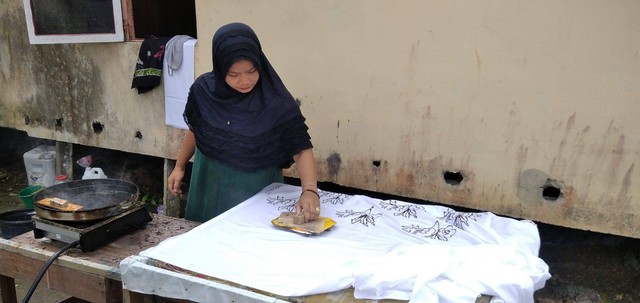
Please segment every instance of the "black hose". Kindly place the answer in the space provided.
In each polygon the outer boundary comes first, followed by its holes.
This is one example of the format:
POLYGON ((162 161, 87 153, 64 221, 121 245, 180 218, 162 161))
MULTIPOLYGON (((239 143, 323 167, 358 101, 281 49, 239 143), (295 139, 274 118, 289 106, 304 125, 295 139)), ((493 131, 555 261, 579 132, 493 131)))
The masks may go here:
POLYGON ((78 245, 79 241, 74 242, 70 243, 63 247, 54 254, 50 258, 41 269, 31 286, 22 302, 23 303, 27 303, 30 299, 42 278, 48 269, 55 260, 63 253, 67 250, 78 245))

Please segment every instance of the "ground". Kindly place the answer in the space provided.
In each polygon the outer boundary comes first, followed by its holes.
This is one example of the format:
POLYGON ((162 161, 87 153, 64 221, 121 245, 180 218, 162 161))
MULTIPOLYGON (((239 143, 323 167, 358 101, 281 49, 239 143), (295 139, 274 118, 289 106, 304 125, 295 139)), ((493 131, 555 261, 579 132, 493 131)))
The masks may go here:
MULTIPOLYGON (((572 229, 538 223, 541 239, 540 257, 549 265, 552 276, 544 288, 536 292, 535 301, 539 303, 581 303, 614 302, 624 303, 631 302, 640 302, 640 239, 635 239, 572 229)), ((28 185, 22 154, 40 143, 25 139, 23 144, 17 145, 6 132, 0 128, 0 213, 8 210, 24 208, 17 193, 28 185)), ((110 172, 117 171, 117 176, 130 180, 139 185, 142 196, 147 196, 149 201, 162 199, 162 160, 110 151, 87 150, 96 154, 100 165, 107 165, 113 159, 118 159, 124 163, 117 168, 110 167, 110 172)), ((39 287, 30 301, 35 303, 46 302, 59 302, 65 299, 65 295, 39 287)), ((18 299, 22 298, 30 286, 30 281, 16 281, 18 285, 18 299)), ((74 151, 83 151, 83 147, 75 147, 74 151)), ((17 139, 24 139, 18 135, 17 139)))

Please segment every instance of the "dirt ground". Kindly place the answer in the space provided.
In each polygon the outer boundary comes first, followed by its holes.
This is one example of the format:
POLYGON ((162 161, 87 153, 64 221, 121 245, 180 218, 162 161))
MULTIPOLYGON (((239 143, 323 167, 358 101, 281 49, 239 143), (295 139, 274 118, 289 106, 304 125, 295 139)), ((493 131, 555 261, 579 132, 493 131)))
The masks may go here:
MULTIPOLYGON (((535 302, 542 303, 577 302, 581 303, 612 302, 640 302, 640 239, 635 239, 559 227, 538 223, 542 242, 539 256, 549 265, 552 277, 544 288, 535 293, 535 302)), ((21 146, 15 144, 15 139, 0 128, 0 212, 23 208, 22 203, 17 193, 28 184, 22 155, 31 148, 37 146, 38 142, 26 142, 21 146)), ((127 163, 120 175, 141 185, 141 193, 146 192, 153 199, 161 199, 162 164, 137 155, 129 155, 127 163)), ((30 302, 60 302, 68 296, 39 287, 30 302)), ((28 281, 16 281, 18 288, 18 299, 21 300, 32 282, 28 281)))

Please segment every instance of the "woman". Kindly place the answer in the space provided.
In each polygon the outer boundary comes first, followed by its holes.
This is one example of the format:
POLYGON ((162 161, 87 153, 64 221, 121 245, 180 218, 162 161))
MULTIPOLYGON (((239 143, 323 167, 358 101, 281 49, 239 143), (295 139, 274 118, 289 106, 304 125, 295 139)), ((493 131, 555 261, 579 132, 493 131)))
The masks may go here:
POLYGON ((306 220, 316 220, 320 213, 320 208, 315 163, 308 128, 297 104, 263 53, 257 36, 249 26, 239 23, 232 23, 221 27, 213 36, 213 70, 198 77, 191 87, 184 113, 184 118, 189 128, 177 156, 176 165, 168 179, 168 189, 175 195, 181 194, 180 185, 184 176, 186 164, 195 153, 185 215, 186 219, 202 222, 209 220, 249 198, 273 182, 283 182, 282 170, 295 162, 302 186, 301 196, 296 206, 296 212, 303 212, 306 220))

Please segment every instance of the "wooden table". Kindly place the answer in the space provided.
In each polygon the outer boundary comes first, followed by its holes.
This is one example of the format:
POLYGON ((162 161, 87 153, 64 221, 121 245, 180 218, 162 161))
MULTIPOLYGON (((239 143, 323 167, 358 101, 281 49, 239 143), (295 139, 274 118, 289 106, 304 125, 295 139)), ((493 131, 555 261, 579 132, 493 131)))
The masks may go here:
MULTIPOLYGON (((40 284, 52 289, 69 295, 76 298, 92 302, 123 302, 123 293, 119 270, 119 262, 128 256, 135 255, 141 251, 154 246, 167 238, 187 232, 200 223, 170 217, 154 215, 152 221, 148 223, 146 227, 132 232, 103 247, 92 252, 83 252, 79 249, 74 248, 68 250, 55 261, 47 271, 40 284)), ((66 244, 56 241, 45 242, 40 239, 35 239, 31 231, 8 240, 0 238, 0 287, 2 302, 9 303, 17 302, 14 278, 32 282, 48 259, 56 252, 66 244)))

